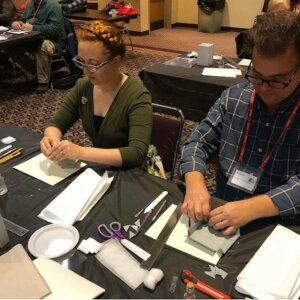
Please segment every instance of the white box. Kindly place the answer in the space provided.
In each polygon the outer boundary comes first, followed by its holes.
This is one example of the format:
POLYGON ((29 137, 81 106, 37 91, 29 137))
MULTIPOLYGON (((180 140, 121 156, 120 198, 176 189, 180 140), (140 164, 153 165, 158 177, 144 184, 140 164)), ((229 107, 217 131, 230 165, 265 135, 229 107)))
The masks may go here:
POLYGON ((197 64, 203 66, 211 66, 213 63, 213 46, 215 45, 208 43, 202 43, 197 46, 198 59, 197 64))

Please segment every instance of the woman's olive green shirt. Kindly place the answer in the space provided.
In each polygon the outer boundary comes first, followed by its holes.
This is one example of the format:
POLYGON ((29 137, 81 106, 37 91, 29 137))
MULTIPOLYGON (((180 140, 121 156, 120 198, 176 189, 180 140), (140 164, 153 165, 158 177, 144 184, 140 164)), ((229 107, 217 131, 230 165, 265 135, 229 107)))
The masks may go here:
MULTIPOLYGON (((79 79, 76 84, 71 90, 60 109, 56 112, 53 118, 47 123, 46 127, 53 126, 59 129, 63 134, 79 119, 81 119, 84 130, 89 135, 94 147, 103 148, 118 148, 121 154, 123 167, 141 167, 145 161, 148 147, 151 139, 152 123, 152 110, 151 97, 149 91, 144 87, 142 83, 130 77, 129 76, 120 89, 108 111, 100 127, 99 132, 96 131, 94 124, 94 112, 93 85, 88 78, 79 79)), ((101 102, 101 99, 96 100, 101 102)))

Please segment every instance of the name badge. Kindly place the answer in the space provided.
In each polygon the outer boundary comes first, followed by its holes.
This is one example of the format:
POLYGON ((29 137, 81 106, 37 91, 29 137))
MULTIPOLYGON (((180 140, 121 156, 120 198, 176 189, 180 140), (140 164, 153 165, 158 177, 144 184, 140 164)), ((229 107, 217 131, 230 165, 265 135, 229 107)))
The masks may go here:
POLYGON ((260 169, 256 169, 249 167, 244 166, 241 164, 237 164, 234 168, 234 169, 227 183, 229 185, 238 189, 246 192, 252 194, 254 193, 256 189, 263 172, 264 171, 260 169))

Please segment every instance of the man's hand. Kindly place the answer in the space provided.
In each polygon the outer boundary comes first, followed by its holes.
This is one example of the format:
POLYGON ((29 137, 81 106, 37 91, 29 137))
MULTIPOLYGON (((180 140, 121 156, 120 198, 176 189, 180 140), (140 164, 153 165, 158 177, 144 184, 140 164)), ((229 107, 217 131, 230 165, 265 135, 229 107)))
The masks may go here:
POLYGON ((209 215, 209 223, 214 229, 219 230, 223 230, 224 235, 228 235, 233 234, 236 230, 250 222, 256 219, 260 218, 273 216, 278 215, 279 212, 277 207, 268 195, 260 195, 248 199, 228 202, 225 204, 212 210, 209 215))
POLYGON ((26 24, 23 24, 21 29, 25 31, 32 31, 33 27, 33 25, 29 23, 24 23, 26 24))
POLYGON ((182 207, 182 212, 186 214, 195 220, 199 220, 208 221, 208 219, 210 208, 210 196, 205 185, 204 180, 204 176, 199 172, 192 172, 186 173, 185 177, 186 185, 186 193, 182 207))
POLYGON ((23 29, 22 28, 22 26, 24 23, 20 21, 15 21, 11 23, 11 25, 12 29, 19 30, 23 29))

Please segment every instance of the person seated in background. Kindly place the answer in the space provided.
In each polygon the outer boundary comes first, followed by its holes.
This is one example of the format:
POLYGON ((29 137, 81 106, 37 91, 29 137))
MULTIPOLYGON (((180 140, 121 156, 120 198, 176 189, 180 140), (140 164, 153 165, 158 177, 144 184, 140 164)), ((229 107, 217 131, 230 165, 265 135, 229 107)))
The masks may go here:
POLYGON ((288 11, 281 11, 276 13, 269 13, 257 17, 254 26, 249 32, 249 45, 252 55, 252 61, 245 76, 248 82, 236 85, 224 91, 221 96, 210 110, 207 116, 195 129, 183 148, 180 166, 180 171, 186 182, 186 191, 182 211, 194 219, 207 221, 214 229, 222 230, 225 235, 231 234, 241 227, 254 220, 274 216, 293 218, 299 221, 300 215, 300 83, 300 14, 288 11), (218 153, 218 165, 216 179, 216 196, 228 201, 225 205, 211 210, 211 200, 204 180, 206 160, 214 153, 218 153))
POLYGON ((297 12, 299 12, 300 10, 300 0, 291 0, 291 10, 297 12))
MULTIPOLYGON (((0 0, 0 26, 10 26, 11 22, 15 19, 16 15, 16 10, 14 5, 11 0, 0 0)), ((10 57, 6 50, 7 49, 4 49, 0 50, 0 78, 5 76, 4 74, 8 68, 12 68, 12 64, 10 60, 10 57)))
POLYGON ((268 4, 267 11, 268 12, 276 12, 284 10, 291 10, 291 0, 270 0, 268 4))
POLYGON ((78 39, 78 56, 73 59, 77 66, 83 69, 86 77, 79 79, 66 98, 64 103, 47 125, 41 143, 41 149, 45 156, 54 161, 60 161, 64 159, 81 160, 119 167, 142 167, 146 160, 147 149, 151 139, 152 123, 152 109, 151 96, 142 83, 120 71, 122 58, 125 54, 125 45, 118 29, 111 23, 104 21, 94 21, 83 26, 77 31, 78 39), (85 147, 77 145, 67 140, 62 140, 62 135, 79 119, 81 119, 83 127, 93 143, 93 147, 85 147))
POLYGON ((34 74, 36 73, 38 82, 37 91, 39 93, 43 93, 47 91, 49 87, 49 78, 50 74, 49 67, 49 55, 56 53, 61 53, 65 46, 66 35, 65 34, 63 17, 61 8, 59 4, 56 0, 30 0, 21 16, 19 21, 14 21, 12 24, 12 28, 17 30, 34 31, 40 31, 44 40, 40 48, 35 52, 36 68, 31 58, 27 55, 28 49, 21 47, 14 47, 12 50, 14 60, 27 70, 34 74))
POLYGON ((15 18, 16 16, 16 9, 12 1, 10 0, 0 0, 0 26, 9 26, 15 18))
MULTIPOLYGON (((247 45, 248 37, 248 30, 243 30, 237 35, 235 39, 236 45, 236 53, 239 59, 240 58, 246 58, 250 59, 251 57, 250 52, 249 54, 247 45)), ((293 9, 291 4, 292 0, 270 0, 268 4, 266 13, 278 12, 279 11, 285 10, 289 11, 293 9)))

